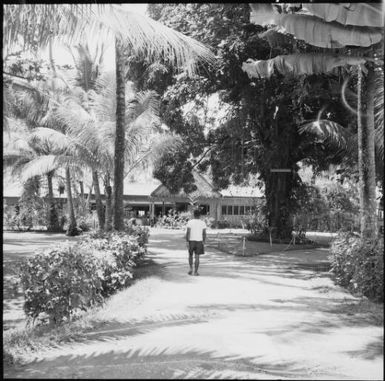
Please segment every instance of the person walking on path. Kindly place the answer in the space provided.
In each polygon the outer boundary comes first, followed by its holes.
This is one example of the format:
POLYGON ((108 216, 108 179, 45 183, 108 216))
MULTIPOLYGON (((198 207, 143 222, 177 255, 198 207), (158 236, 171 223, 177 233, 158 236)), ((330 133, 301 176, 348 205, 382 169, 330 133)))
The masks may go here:
POLYGON ((199 265, 199 256, 204 254, 204 246, 206 238, 206 226, 205 222, 200 219, 200 211, 196 208, 193 213, 193 219, 189 220, 187 224, 186 237, 186 241, 189 254, 189 262, 190 270, 187 274, 192 275, 193 271, 193 253, 195 253, 195 258, 194 275, 197 276, 199 275, 198 271, 199 265))

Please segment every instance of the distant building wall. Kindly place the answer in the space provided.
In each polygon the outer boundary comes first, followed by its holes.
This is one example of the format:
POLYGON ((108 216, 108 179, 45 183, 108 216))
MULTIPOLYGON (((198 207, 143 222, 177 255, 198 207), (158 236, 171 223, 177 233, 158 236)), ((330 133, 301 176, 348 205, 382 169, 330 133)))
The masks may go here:
POLYGON ((240 224, 250 213, 252 207, 262 204, 263 198, 249 197, 225 197, 220 199, 219 217, 217 221, 227 221, 233 224, 240 224))

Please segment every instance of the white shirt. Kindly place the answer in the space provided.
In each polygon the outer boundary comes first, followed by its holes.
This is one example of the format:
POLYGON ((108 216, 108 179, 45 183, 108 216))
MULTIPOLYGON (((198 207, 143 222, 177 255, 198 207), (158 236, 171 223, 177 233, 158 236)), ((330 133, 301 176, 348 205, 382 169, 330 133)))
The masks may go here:
POLYGON ((190 228, 190 235, 189 240, 192 241, 203 241, 203 230, 206 229, 206 225, 204 221, 199 219, 190 219, 187 224, 187 228, 190 228))

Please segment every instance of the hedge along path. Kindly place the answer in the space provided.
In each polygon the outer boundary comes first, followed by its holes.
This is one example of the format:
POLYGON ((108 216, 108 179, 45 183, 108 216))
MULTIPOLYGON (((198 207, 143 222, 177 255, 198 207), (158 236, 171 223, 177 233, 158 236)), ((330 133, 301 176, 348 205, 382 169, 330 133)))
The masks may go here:
MULTIPOLYGON (((127 285, 133 277, 132 268, 145 252, 145 245, 148 240, 147 228, 129 228, 123 233, 88 233, 81 236, 76 243, 61 239, 55 240, 55 244, 48 238, 46 233, 43 237, 47 240, 42 246, 26 259, 13 264, 14 277, 21 274, 21 283, 23 287, 25 303, 16 302, 24 305, 24 309, 32 322, 40 318, 42 313, 52 323, 60 323, 64 318, 67 322, 79 309, 83 310, 99 304, 108 296, 127 285), (45 245, 48 241, 53 243, 50 245, 45 245)), ((31 237, 37 240, 42 237, 36 234, 31 237)), ((12 309, 11 303, 7 303, 8 309, 12 309)), ((20 297, 21 295, 15 292, 13 296, 20 297)), ((12 319, 20 321, 25 319, 19 317, 19 319, 12 319)), ((19 316, 22 309, 19 304, 19 316)))
POLYGON ((37 251, 45 250, 52 245, 60 241, 67 241, 73 243, 77 242, 80 237, 68 237, 63 234, 56 233, 34 232, 11 232, 5 231, 3 234, 3 273, 4 277, 3 282, 3 329, 17 328, 21 328, 25 326, 26 321, 23 309, 23 305, 24 301, 23 294, 21 287, 17 285, 17 277, 19 274, 19 267, 18 262, 23 261, 35 255, 37 251))
POLYGON ((89 331, 82 341, 63 344, 56 348, 39 352, 34 359, 39 360, 14 369, 5 369, 5 377, 148 378, 184 378, 323 379, 382 379, 383 327, 374 324, 366 313, 351 314, 352 308, 359 300, 333 284, 326 273, 316 273, 309 270, 291 269, 273 253, 255 258, 229 255, 210 248, 201 259, 200 277, 188 277, 187 255, 182 231, 153 231, 150 237, 149 256, 159 264, 160 271, 112 297, 97 318, 106 323, 97 329, 89 331))

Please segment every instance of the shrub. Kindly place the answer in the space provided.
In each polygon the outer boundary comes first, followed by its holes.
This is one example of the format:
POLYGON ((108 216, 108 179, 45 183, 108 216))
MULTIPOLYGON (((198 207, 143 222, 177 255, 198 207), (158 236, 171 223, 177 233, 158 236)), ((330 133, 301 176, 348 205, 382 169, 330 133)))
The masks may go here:
POLYGON ((167 215, 163 216, 159 218, 156 224, 159 227, 167 228, 172 229, 184 229, 187 223, 192 217, 191 213, 189 212, 177 212, 176 210, 172 209, 168 211, 167 215))
POLYGON ((215 219, 213 217, 205 216, 203 219, 205 223, 208 228, 212 228, 215 224, 215 219))
POLYGON ((124 234, 127 234, 131 236, 137 237, 137 240, 139 245, 144 247, 148 242, 149 234, 149 228, 144 226, 138 226, 127 224, 125 224, 124 234))
POLYGON ((212 228, 219 229, 231 228, 230 227, 230 222, 226 220, 221 220, 223 221, 217 221, 212 224, 212 228))
POLYGON ((77 224, 78 228, 82 230, 82 232, 87 232, 91 230, 93 226, 93 218, 92 214, 87 214, 89 215, 81 216, 77 219, 77 224))
POLYGON ((352 233, 342 233, 332 242, 331 253, 331 272, 334 272, 336 283, 341 285, 356 293, 360 293, 375 301, 384 301, 384 292, 383 287, 384 283, 383 252, 384 245, 383 238, 379 238, 372 242, 363 240, 357 235, 352 233))
POLYGON ((49 323, 57 324, 72 318, 76 313, 103 302, 104 298, 129 285, 134 275, 133 269, 146 253, 145 245, 148 241, 148 228, 135 227, 130 236, 125 232, 92 232, 85 234, 77 244, 71 246, 67 244, 52 248, 26 261, 21 267, 21 282, 23 286, 25 299, 24 310, 33 323, 37 318, 42 323, 47 316, 49 323))
POLYGON ((145 243, 148 243, 148 229, 140 227, 135 227, 136 235, 128 235, 124 232, 117 232, 99 233, 99 237, 95 238, 95 233, 87 234, 79 245, 82 249, 92 252, 94 256, 101 260, 101 267, 103 275, 102 280, 102 295, 106 297, 127 286, 133 277, 133 267, 142 260, 146 252, 145 243))
POLYGON ((51 323, 57 324, 69 319, 76 311, 85 310, 89 307, 103 301, 102 292, 102 274, 99 270, 100 266, 97 259, 88 253, 80 251, 68 244, 63 244, 49 249, 43 253, 39 254, 25 262, 21 267, 21 282, 23 286, 25 299, 24 308, 25 313, 33 322, 44 313, 51 323))

